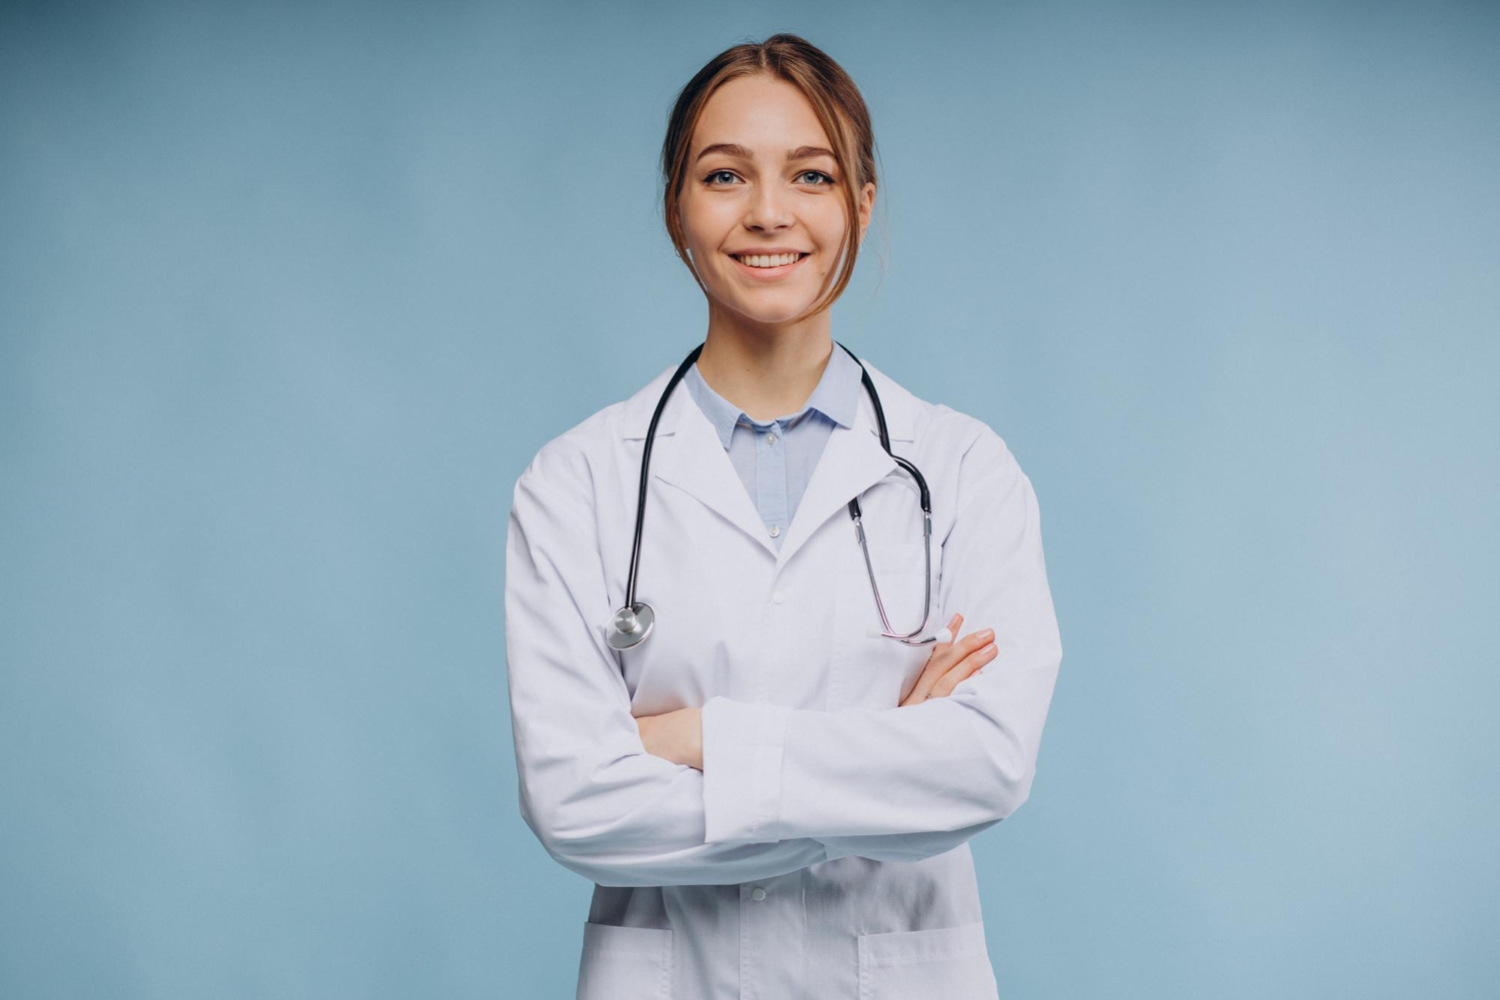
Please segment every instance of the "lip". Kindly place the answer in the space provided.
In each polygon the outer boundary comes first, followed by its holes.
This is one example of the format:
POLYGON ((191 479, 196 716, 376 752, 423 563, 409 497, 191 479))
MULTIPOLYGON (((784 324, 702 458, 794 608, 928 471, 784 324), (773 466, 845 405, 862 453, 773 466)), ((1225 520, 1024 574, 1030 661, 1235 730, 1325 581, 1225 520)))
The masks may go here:
POLYGON ((810 252, 801 248, 788 246, 771 246, 767 247, 756 247, 742 248, 727 252, 732 255, 772 255, 788 253, 804 254, 810 252))
POLYGON ((751 279, 761 281, 776 281, 790 275, 812 256, 810 252, 796 250, 792 248, 781 250, 770 249, 764 250, 744 251, 748 254, 800 253, 805 254, 792 263, 768 268, 762 267, 758 268, 745 264, 732 254, 728 255, 737 269, 751 279))

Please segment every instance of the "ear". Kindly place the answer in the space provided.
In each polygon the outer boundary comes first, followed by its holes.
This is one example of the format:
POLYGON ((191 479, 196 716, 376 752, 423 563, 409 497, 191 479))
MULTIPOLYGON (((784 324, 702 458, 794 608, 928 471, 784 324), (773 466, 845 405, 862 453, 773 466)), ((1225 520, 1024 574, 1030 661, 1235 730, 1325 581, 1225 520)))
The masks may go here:
POLYGON ((870 221, 876 192, 876 184, 868 181, 860 193, 858 205, 859 239, 861 244, 870 221))

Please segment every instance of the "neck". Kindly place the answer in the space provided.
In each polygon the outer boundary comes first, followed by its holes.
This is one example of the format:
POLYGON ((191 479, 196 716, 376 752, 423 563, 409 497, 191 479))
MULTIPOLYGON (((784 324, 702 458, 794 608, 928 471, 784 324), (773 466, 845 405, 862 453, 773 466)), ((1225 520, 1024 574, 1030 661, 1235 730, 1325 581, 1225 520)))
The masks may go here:
POLYGON ((748 324, 711 314, 709 329, 697 365, 705 382, 722 397, 745 411, 753 420, 766 421, 801 410, 822 377, 832 351, 841 349, 832 343, 828 310, 801 323, 787 326, 748 324))

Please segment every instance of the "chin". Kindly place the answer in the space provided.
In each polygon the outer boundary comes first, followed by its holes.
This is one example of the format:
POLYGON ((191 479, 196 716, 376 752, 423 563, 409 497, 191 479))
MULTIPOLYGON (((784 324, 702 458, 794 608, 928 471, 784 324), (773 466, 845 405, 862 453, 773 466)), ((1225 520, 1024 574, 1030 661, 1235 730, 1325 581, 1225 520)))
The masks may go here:
POLYGON ((761 296, 745 295, 736 290, 734 294, 719 300, 723 305, 747 319, 761 323, 775 323, 784 322, 800 315, 812 305, 814 300, 811 296, 778 290, 782 294, 766 294, 761 296))
POLYGON ((809 301, 796 306, 782 309, 759 309, 739 308, 734 310, 746 319, 755 323, 765 325, 773 325, 782 324, 792 320, 801 315, 813 304, 809 301))

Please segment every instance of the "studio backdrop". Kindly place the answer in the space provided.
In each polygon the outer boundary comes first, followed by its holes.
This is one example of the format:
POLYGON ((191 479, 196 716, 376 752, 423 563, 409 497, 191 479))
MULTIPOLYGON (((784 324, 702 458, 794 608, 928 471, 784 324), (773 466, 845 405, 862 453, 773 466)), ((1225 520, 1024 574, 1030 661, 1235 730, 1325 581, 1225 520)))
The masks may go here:
POLYGON ((714 52, 784 30, 807 37, 851 71, 872 111, 882 184, 855 278, 832 312, 833 336, 922 396, 974 415, 1001 435, 1036 487, 1064 655, 1031 797, 1014 816, 972 841, 1000 996, 1019 998, 1493 997, 1498 919, 1497 496, 1500 486, 1500 13, 1492 3, 404 4, 163 2, 0 5, 0 997, 22 999, 569 997, 591 885, 549 859, 519 814, 504 657, 504 539, 515 480, 540 445, 682 358, 707 330, 704 298, 671 250, 660 215, 658 157, 675 89, 714 52))

